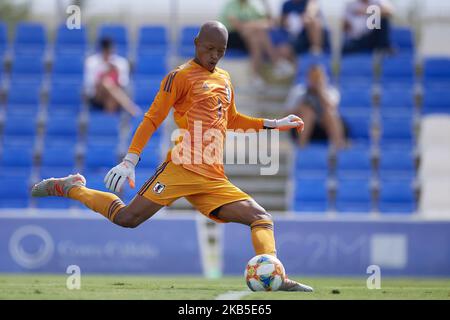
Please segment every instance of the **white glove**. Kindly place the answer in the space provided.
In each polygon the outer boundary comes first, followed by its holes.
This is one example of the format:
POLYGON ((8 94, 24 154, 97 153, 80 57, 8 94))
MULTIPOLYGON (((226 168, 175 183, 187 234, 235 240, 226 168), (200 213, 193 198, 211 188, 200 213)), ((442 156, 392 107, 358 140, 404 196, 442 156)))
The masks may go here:
POLYGON ((279 131, 284 131, 289 130, 296 127, 299 132, 303 131, 304 127, 304 123, 302 119, 299 117, 295 115, 291 114, 281 119, 275 119, 271 120, 267 119, 264 120, 264 126, 268 128, 277 129, 281 130, 279 131))
POLYGON ((104 181, 106 188, 113 192, 120 192, 125 181, 128 179, 131 188, 135 188, 135 167, 139 161, 139 155, 132 153, 128 153, 120 164, 112 168, 105 176, 104 181))

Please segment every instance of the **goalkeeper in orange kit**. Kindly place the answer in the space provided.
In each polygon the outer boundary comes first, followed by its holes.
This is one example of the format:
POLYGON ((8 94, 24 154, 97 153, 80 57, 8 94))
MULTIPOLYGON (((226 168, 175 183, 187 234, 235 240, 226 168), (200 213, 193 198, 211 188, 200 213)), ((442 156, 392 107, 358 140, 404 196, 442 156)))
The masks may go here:
MULTIPOLYGON (((174 120, 183 133, 173 149, 151 178, 142 186, 132 201, 127 206, 114 194, 85 188, 86 180, 82 175, 78 174, 62 178, 52 178, 44 180, 34 186, 31 194, 36 197, 61 196, 77 200, 119 226, 133 228, 150 218, 163 207, 169 205, 180 197, 184 197, 201 213, 218 222, 236 222, 250 226, 252 241, 256 254, 276 254, 272 217, 248 195, 232 184, 225 175, 221 157, 226 129, 256 130, 265 129, 288 130, 292 128, 303 130, 303 121, 298 117, 293 115, 277 120, 254 118, 238 113, 234 101, 234 93, 229 74, 216 66, 225 53, 228 39, 228 32, 220 22, 211 21, 204 24, 195 40, 195 58, 176 68, 163 79, 158 93, 135 133, 126 156, 120 164, 110 170, 105 178, 106 187, 113 192, 119 192, 126 180, 134 188, 135 168, 140 159, 141 152, 152 135, 167 116, 172 107, 174 111, 174 120), (212 132, 216 152, 210 152, 210 157, 204 154, 210 146, 200 139, 200 146, 195 130, 199 130, 204 134, 212 132)), ((286 278, 280 290, 291 291, 312 291, 311 287, 296 282, 286 278)))

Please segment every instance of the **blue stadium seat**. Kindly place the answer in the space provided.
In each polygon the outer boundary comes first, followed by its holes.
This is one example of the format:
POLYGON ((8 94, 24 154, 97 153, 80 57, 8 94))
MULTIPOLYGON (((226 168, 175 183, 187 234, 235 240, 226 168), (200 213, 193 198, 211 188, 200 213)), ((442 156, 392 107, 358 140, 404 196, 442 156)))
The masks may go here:
POLYGON ((424 60, 423 80, 423 84, 426 90, 429 88, 435 88, 450 89, 450 58, 446 57, 429 57, 424 60))
POLYGON ((41 162, 42 166, 51 167, 74 167, 76 163, 75 162, 75 148, 66 146, 54 147, 49 147, 46 145, 42 153, 42 158, 41 162))
POLYGON ((409 214, 413 213, 416 209, 415 200, 414 194, 412 186, 412 180, 407 179, 399 180, 384 180, 380 181, 379 210, 382 214, 390 214, 394 213, 405 214, 409 214))
MULTIPOLYGON (((0 21, 0 61, 2 61, 4 55, 8 47, 8 46, 7 25, 5 23, 0 21)), ((0 76, 2 72, 3 63, 0 63, 0 76)))
POLYGON ((101 146, 97 145, 88 145, 86 149, 85 156, 85 160, 84 164, 86 170, 90 170, 94 169, 96 170, 109 168, 109 169, 116 165, 117 165, 118 158, 116 149, 116 145, 105 145, 101 146))
MULTIPOLYGON (((45 148, 55 149, 64 147, 71 150, 76 150, 78 141, 76 136, 66 136, 62 135, 60 136, 52 135, 46 134, 48 135, 45 135, 43 143, 44 143, 45 148)), ((44 152, 40 149, 38 149, 38 152, 44 152)))
POLYGON ((159 90, 159 81, 153 81, 153 84, 147 81, 148 85, 143 85, 139 84, 134 86, 134 101, 137 105, 141 107, 142 110, 146 111, 151 105, 159 90))
POLYGON ((367 92, 372 92, 374 84, 373 79, 369 78, 362 78, 358 77, 358 78, 354 77, 356 78, 349 78, 344 81, 338 82, 337 87, 342 91, 353 90, 357 90, 367 92))
POLYGON ((389 145, 412 145, 413 141, 413 121, 411 117, 396 117, 382 118, 381 125, 381 132, 380 145, 384 146, 389 145))
POLYGON ((30 198, 30 191, 28 183, 28 179, 24 179, 20 177, 0 177, 0 208, 24 208, 28 207, 30 198), (10 191, 14 189, 14 192, 10 191))
POLYGON ((119 135, 119 129, 120 119, 119 115, 115 114, 108 114, 97 112, 91 112, 89 116, 89 121, 87 131, 88 139, 95 136, 118 137, 119 135))
POLYGON ((295 155, 295 175, 297 179, 308 178, 317 178, 326 179, 328 175, 329 169, 329 152, 327 146, 310 146, 305 148, 297 149, 295 155))
POLYGON ((341 59, 340 64, 340 69, 339 78, 340 82, 346 82, 350 81, 355 78, 357 79, 364 78, 372 80, 374 75, 374 71, 373 54, 359 54, 357 55, 353 55, 345 56, 341 59))
POLYGON ((40 56, 27 55, 16 55, 12 63, 11 76, 11 82, 17 82, 26 83, 30 82, 34 84, 40 84, 42 81, 44 73, 44 65, 43 60, 40 56))
POLYGON ((429 88, 424 91, 423 101, 422 114, 438 113, 446 113, 446 114, 450 113, 450 90, 443 88, 429 88))
POLYGON ((193 57, 195 49, 193 43, 194 39, 198 33, 198 32, 200 28, 199 26, 186 26, 181 29, 181 31, 179 36, 178 47, 178 54, 182 57, 186 58, 193 57))
POLYGON ((57 84, 59 85, 54 85, 50 88, 49 97, 49 112, 53 113, 66 114, 72 114, 74 115, 78 113, 81 107, 82 101, 81 93, 82 89, 81 87, 75 87, 69 84, 57 84))
POLYGON ((165 54, 168 49, 168 36, 166 27, 162 26, 153 26, 147 25, 140 27, 138 37, 138 52, 145 55, 148 54, 155 54, 153 53, 165 54))
POLYGON ((106 37, 110 38, 114 41, 115 47, 116 52, 120 55, 124 56, 128 56, 128 42, 129 44, 127 28, 123 25, 115 24, 103 24, 98 27, 97 32, 97 40, 102 39, 100 38, 106 37))
POLYGON ((152 55, 139 55, 136 60, 136 64, 134 78, 142 78, 146 79, 151 78, 161 81, 168 72, 167 63, 167 56, 160 54, 154 54, 152 55))
POLYGON ((381 114, 383 117, 396 116, 412 116, 414 109, 415 104, 413 92, 411 88, 408 89, 404 88, 397 88, 387 88, 382 90, 380 102, 381 114))
POLYGON ((393 178, 414 178, 415 174, 414 162, 412 150, 411 148, 405 148, 398 147, 394 148, 385 148, 380 150, 379 175, 380 179, 393 178))
POLYGON ((52 85, 69 84, 81 84, 83 80, 84 64, 84 60, 82 56, 76 55, 69 55, 59 55, 55 56, 53 64, 52 73, 52 85))
POLYGON ((37 132, 36 119, 27 117, 19 116, 8 116, 5 122, 3 133, 4 135, 19 136, 27 137, 29 139, 34 138, 37 132))
POLYGON ((371 193, 370 181, 367 179, 340 179, 338 181, 336 195, 336 210, 341 213, 365 213, 370 212, 372 208, 371 193))
POLYGON ((371 138, 371 130, 372 122, 370 114, 363 115, 359 114, 354 115, 348 112, 341 111, 341 115, 343 120, 348 130, 348 134, 350 139, 354 142, 358 142, 365 143, 370 142, 371 138))
POLYGON ((54 139, 54 137, 76 138, 78 133, 78 119, 71 115, 66 115, 54 114, 50 113, 47 118, 46 125, 46 137, 53 137, 50 139, 54 139))
POLYGON ((119 139, 119 135, 90 135, 86 141, 86 149, 93 148, 108 148, 116 150, 120 140, 119 139))
POLYGON ((16 106, 17 105, 36 105, 40 103, 40 87, 35 85, 18 85, 11 87, 8 93, 7 104, 16 106))
POLYGON ((56 35, 55 46, 55 55, 57 56, 62 54, 77 55, 83 57, 85 54, 88 42, 87 28, 83 26, 79 29, 68 29, 66 25, 64 24, 58 27, 56 35))
POLYGON ((32 150, 34 148, 35 142, 35 137, 31 137, 26 135, 21 135, 9 134, 3 133, 0 137, 2 141, 1 144, 3 148, 15 148, 20 147, 20 148, 32 150))
POLYGON ((4 166, 0 164, 0 180, 4 177, 10 177, 19 178, 25 180, 29 179, 32 173, 32 166, 15 166, 17 165, 9 166, 4 166))
POLYGON ((66 176, 70 174, 76 174, 78 171, 76 167, 71 166, 67 167, 61 166, 52 166, 48 167, 44 166, 40 166, 39 169, 39 179, 45 179, 53 177, 62 177, 66 176))
MULTIPOLYGON (((3 62, 3 52, 0 52, 0 86, 2 86, 3 78, 4 63, 3 62)), ((1 51, 1 47, 0 49, 1 51)))
POLYGON ((415 70, 414 57, 411 55, 400 55, 395 57, 384 58, 381 62, 381 83, 386 84, 391 82, 400 83, 405 83, 411 85, 415 82, 415 70))
POLYGON ((394 47, 401 52, 413 52, 415 47, 414 40, 414 36, 413 32, 410 28, 406 27, 394 27, 391 31, 391 40, 394 47))
POLYGON ((83 171, 83 175, 86 179, 88 189, 89 188, 101 191, 107 191, 109 192, 106 187, 104 182, 104 178, 108 172, 110 170, 105 168, 104 169, 94 170, 86 169, 88 170, 83 171))
POLYGON ((423 72, 424 76, 424 83, 431 82, 438 82, 442 81, 448 83, 450 76, 450 58, 446 57, 429 57, 424 60, 423 72))
POLYGON ((348 114, 353 110, 360 109, 366 114, 371 111, 373 105, 372 98, 372 93, 370 88, 365 89, 359 88, 342 88, 340 92, 341 96, 340 106, 339 107, 343 113, 348 114))
POLYGON ((17 147, 11 146, 3 146, 2 150, 0 163, 2 167, 12 167, 31 168, 33 164, 33 149, 27 149, 16 146, 17 147))
POLYGON ((30 85, 16 85, 11 87, 8 94, 7 101, 7 110, 8 116, 21 116, 36 117, 39 108, 40 102, 40 86, 34 85, 28 84, 30 85))
POLYGON ((293 210, 297 212, 312 212, 323 213, 327 211, 328 207, 328 196, 326 180, 322 179, 313 179, 301 178, 296 181, 294 193, 294 199, 293 210))
POLYGON ((46 36, 46 32, 43 24, 37 23, 32 23, 20 22, 16 27, 16 33, 14 42, 14 46, 15 54, 27 54, 37 56, 43 56, 47 42, 46 36))
POLYGON ((336 174, 338 179, 345 178, 359 178, 370 179, 372 175, 371 156, 369 148, 365 147, 352 147, 354 148, 346 149, 342 150, 337 153, 336 174))

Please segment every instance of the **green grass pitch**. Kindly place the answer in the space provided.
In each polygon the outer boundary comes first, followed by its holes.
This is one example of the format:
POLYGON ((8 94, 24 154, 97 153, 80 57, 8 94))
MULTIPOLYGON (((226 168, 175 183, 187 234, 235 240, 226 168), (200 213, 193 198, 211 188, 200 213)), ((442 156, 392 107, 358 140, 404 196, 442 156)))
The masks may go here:
MULTIPOLYGON (((2 274, 0 278, 0 299, 153 299, 190 300, 213 299, 222 294, 232 291, 243 291, 247 289, 242 277, 226 277, 214 280, 210 280, 198 277, 173 277, 106 275, 83 275, 81 279, 81 290, 67 290, 66 285, 67 275, 32 275, 2 274)), ((382 278, 381 289, 373 290, 366 289, 366 278, 300 278, 292 277, 316 288, 314 293, 284 292, 262 292, 256 293, 250 292, 241 299, 252 300, 267 299, 271 300, 280 299, 286 300, 327 299, 450 299, 450 279, 382 278)))

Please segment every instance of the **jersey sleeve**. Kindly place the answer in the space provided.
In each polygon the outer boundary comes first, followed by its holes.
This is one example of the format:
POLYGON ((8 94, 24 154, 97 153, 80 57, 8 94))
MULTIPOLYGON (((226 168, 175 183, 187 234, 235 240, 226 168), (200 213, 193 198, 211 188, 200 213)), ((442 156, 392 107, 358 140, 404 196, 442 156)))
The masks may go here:
POLYGON ((231 104, 228 110, 228 119, 227 128, 235 130, 239 129, 244 130, 252 129, 256 130, 263 129, 264 123, 264 119, 260 118, 256 118, 245 115, 238 112, 235 105, 234 93, 234 89, 232 87, 232 93, 231 104))
POLYGON ((179 75, 177 77, 177 70, 168 74, 161 83, 160 88, 151 106, 145 114, 143 119, 134 134, 133 138, 129 147, 128 152, 140 155, 145 146, 150 138, 167 116, 172 106, 182 97, 184 90, 184 84, 179 75))

